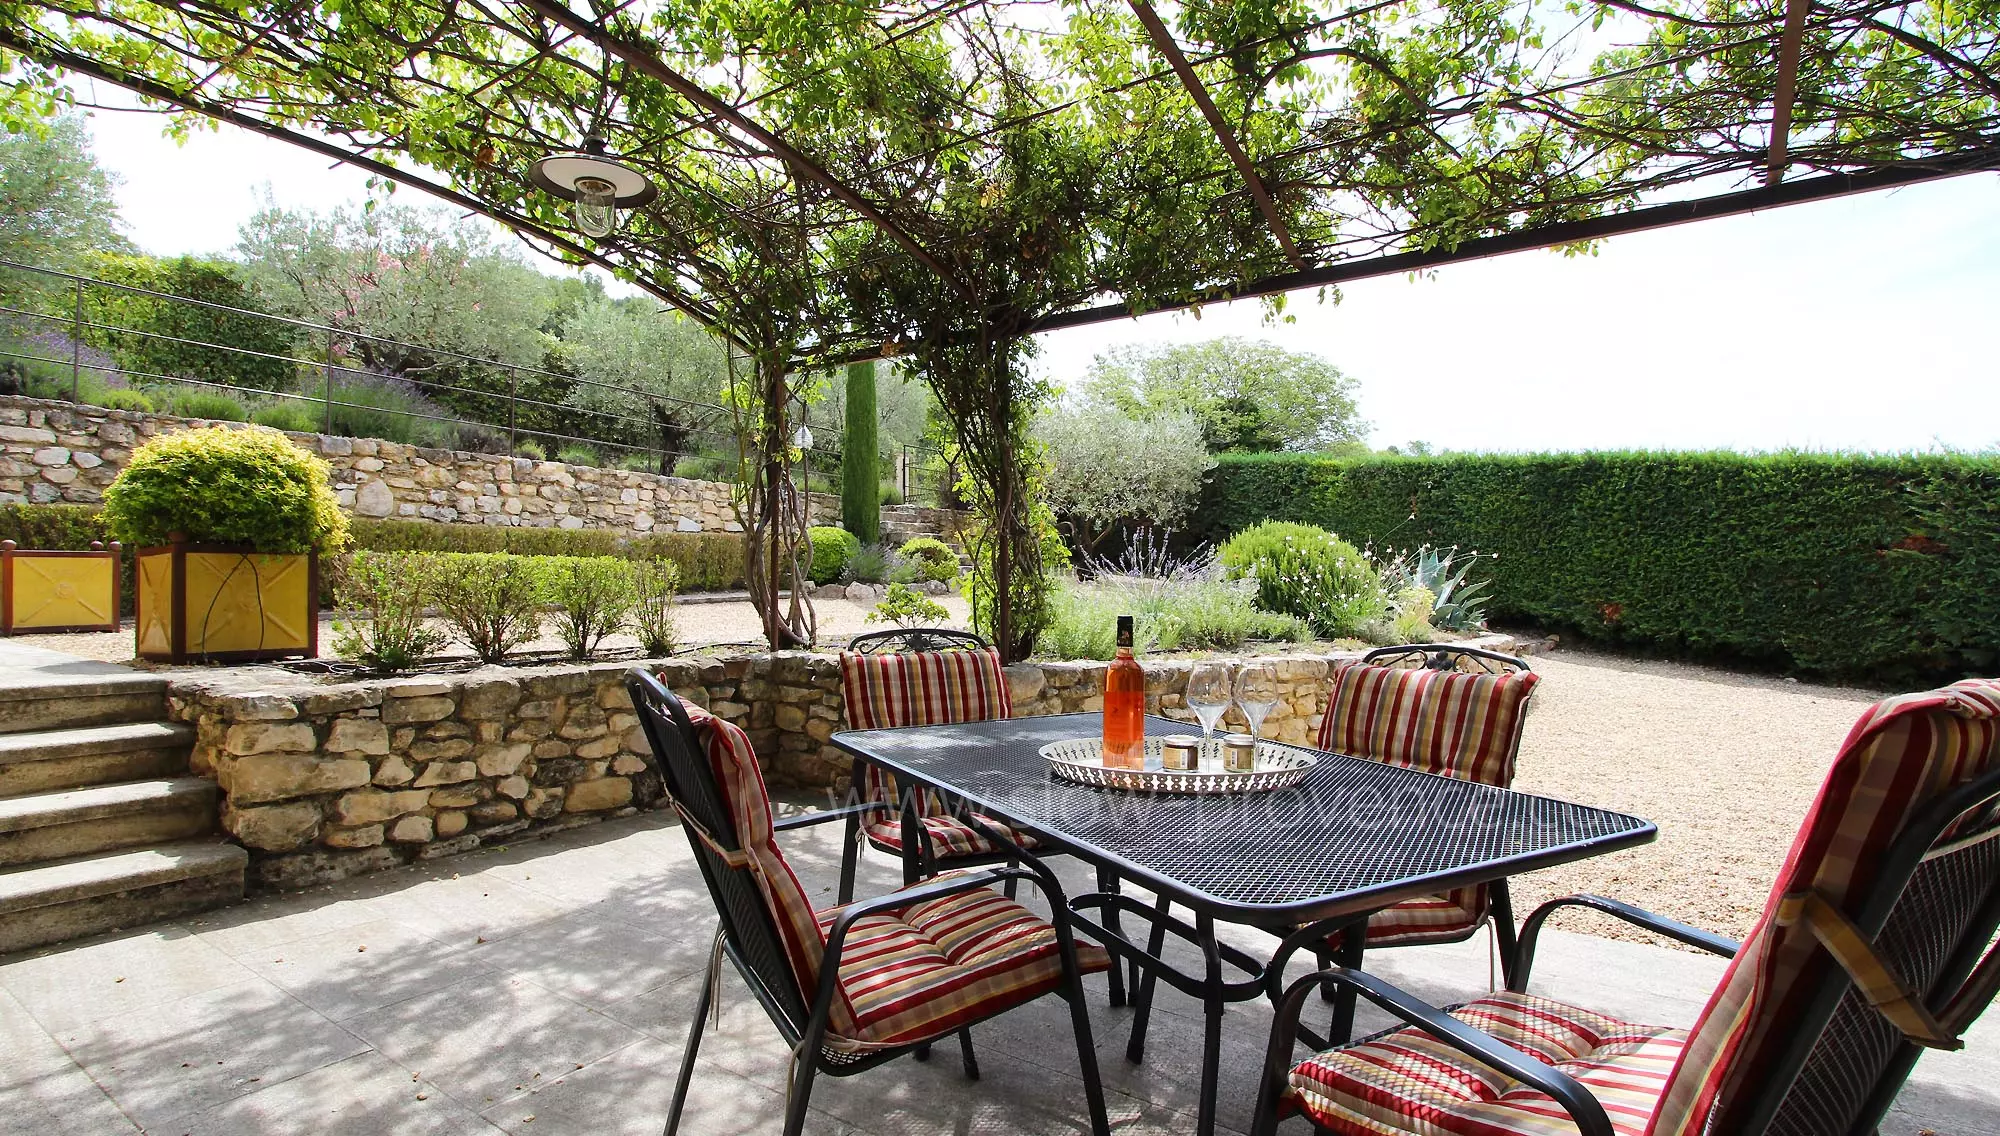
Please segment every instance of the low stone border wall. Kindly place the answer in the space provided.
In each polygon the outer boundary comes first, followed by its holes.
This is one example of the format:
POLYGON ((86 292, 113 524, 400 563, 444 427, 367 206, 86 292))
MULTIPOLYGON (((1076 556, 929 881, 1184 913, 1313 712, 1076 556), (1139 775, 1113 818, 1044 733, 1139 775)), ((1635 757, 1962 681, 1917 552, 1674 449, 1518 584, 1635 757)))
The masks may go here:
MULTIPOLYGON (((333 684, 264 667, 172 675, 169 715, 197 727, 190 767, 223 789, 222 827, 252 852, 252 882, 263 887, 291 888, 466 851, 489 842, 630 814, 661 801, 662 783, 621 680, 630 662, 530 668, 487 668, 456 675, 333 684)), ((852 761, 828 741, 845 720, 837 653, 779 652, 651 663, 677 694, 746 729, 773 785, 845 789, 852 761)), ((1101 710, 1105 663, 1027 662, 1006 669, 1017 717, 1101 710)), ((1284 693, 1265 725, 1266 736, 1307 744, 1316 733, 1330 668, 1353 654, 1272 656, 1284 693)), ((1147 662, 1147 709, 1175 720, 1195 721, 1181 699, 1193 661, 1174 659, 1147 662)), ((1493 649, 1520 650, 1526 645, 1503 635, 1473 641, 1493 649)))

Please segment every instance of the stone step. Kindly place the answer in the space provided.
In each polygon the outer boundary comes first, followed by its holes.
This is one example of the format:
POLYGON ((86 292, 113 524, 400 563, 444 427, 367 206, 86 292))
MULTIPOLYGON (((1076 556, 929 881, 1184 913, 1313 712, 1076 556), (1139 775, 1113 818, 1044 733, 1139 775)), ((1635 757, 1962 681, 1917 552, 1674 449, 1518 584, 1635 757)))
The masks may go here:
POLYGON ((147 780, 0 799, 0 866, 26 864, 135 846, 181 840, 215 831, 219 790, 214 783, 194 776, 147 780))
POLYGON ((80 728, 0 734, 0 798, 112 783, 184 774, 195 732, 190 726, 163 722, 138 722, 80 728))
POLYGON ((23 679, 0 671, 0 733, 19 733, 124 723, 156 721, 165 718, 165 678, 103 664, 79 667, 74 675, 56 675, 43 670, 23 679))
POLYGON ((238 846, 216 842, 182 842, 154 848, 91 855, 0 872, 0 953, 24 950, 90 934, 129 928, 238 902, 243 896, 247 853, 238 846))

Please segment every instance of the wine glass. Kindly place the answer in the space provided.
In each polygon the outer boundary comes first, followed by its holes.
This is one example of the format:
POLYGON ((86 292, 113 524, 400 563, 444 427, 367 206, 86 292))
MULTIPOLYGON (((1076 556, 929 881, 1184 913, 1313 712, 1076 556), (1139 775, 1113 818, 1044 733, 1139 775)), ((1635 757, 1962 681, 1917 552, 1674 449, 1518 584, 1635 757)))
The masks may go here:
POLYGON ((1216 728, 1232 701, 1231 676, 1227 665, 1215 663, 1196 664, 1190 672, 1185 695, 1186 705, 1196 713, 1203 726, 1202 760, 1206 761, 1213 747, 1212 738, 1216 728))
POLYGON ((1248 663, 1240 669, 1236 678, 1235 697, 1249 724, 1249 733, 1254 737, 1260 737, 1263 722, 1280 700, 1280 694, 1277 675, 1274 667, 1267 663, 1248 663))

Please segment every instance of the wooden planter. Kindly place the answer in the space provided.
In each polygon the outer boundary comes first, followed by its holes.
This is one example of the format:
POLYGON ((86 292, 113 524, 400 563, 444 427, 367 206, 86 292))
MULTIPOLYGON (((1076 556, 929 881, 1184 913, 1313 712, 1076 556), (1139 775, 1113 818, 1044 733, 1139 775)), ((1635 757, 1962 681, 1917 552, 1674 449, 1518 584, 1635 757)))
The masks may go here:
POLYGON ((19 550, 12 540, 0 542, 0 635, 64 632, 117 631, 120 544, 93 542, 90 551, 19 550))
POLYGON ((318 655, 318 595, 317 562, 315 554, 265 554, 240 546, 187 542, 139 549, 136 559, 136 654, 143 659, 168 662, 241 662, 318 655))

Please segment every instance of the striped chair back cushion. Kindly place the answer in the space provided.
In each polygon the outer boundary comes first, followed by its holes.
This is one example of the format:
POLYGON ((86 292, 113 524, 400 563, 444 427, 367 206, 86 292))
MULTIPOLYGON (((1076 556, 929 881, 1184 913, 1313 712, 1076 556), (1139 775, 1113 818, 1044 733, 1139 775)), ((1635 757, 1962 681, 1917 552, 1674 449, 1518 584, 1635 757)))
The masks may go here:
MULTIPOLYGON (((760 765, 747 735, 737 726, 690 704, 685 709, 702 743, 717 786, 736 831, 737 842, 786 951, 803 999, 810 1000, 816 987, 825 941, 814 907, 774 838, 772 808, 760 765)), ((852 1009, 843 993, 836 997, 831 1018, 834 1034, 851 1034, 855 1029, 852 1009)))
POLYGON ((1334 667, 1328 703, 1316 744, 1322 749, 1502 787, 1511 784, 1527 700, 1540 678, 1533 673, 1479 674, 1346 663, 1334 667))
POLYGON ((1887 699, 1870 708, 1849 734, 1792 846, 1761 919, 1733 961, 1697 1023, 1649 1128, 1650 1136, 1684 1136, 1741 1130, 1743 1115, 1768 1088, 1775 1061, 1794 1036, 1807 1006, 1835 964, 1804 921, 1780 927, 1775 916, 1781 897, 1810 889, 1852 919, 1870 899, 1888 848, 1930 803, 1993 768, 2000 759, 2000 681, 1968 680, 1943 689, 1887 699))
MULTIPOLYGON (((998 651, 990 647, 977 649, 894 653, 871 655, 844 652, 841 659, 846 716, 852 729, 870 729, 950 724, 1011 718, 1011 698, 998 651)), ((867 800, 894 801, 897 795, 894 780, 871 763, 866 774, 867 800)), ((939 810, 926 796, 921 811, 928 814, 939 810)))

